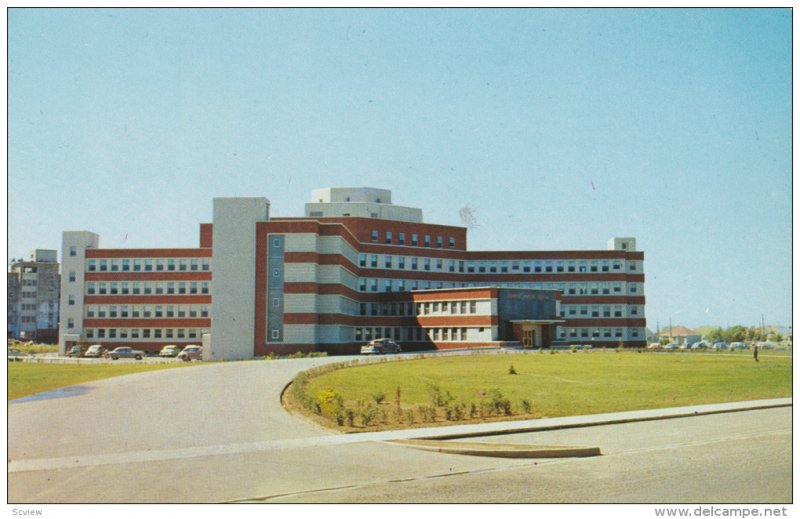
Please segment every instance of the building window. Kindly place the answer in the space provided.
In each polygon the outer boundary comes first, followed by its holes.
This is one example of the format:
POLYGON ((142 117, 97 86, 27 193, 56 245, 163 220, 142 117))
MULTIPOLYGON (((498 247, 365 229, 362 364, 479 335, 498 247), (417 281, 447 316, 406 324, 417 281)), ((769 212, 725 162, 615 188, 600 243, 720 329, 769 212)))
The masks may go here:
POLYGON ((156 262, 156 271, 164 271, 164 267, 165 267, 163 259, 157 259, 156 262))
POLYGON ((371 232, 371 240, 372 242, 377 243, 378 241, 378 230, 373 229, 371 232))
POLYGON ((412 234, 411 241, 411 245, 414 246, 418 246, 418 235, 416 234, 412 234))
POLYGON ((431 263, 431 262, 430 258, 425 258, 424 261, 424 270, 426 271, 430 271, 431 263))
POLYGON ((370 290, 373 292, 377 292, 378 288, 378 280, 376 279, 370 279, 370 290))
POLYGON ((204 294, 208 294, 209 292, 209 283, 207 282, 203 282, 202 284, 201 293, 204 294))
POLYGON ((96 271, 97 266, 96 261, 95 259, 90 259, 88 262, 88 271, 96 271))
POLYGON ((392 242, 392 232, 390 231, 386 231, 385 236, 385 243, 387 244, 391 244, 392 242))
POLYGON ((405 233, 401 232, 400 232, 398 236, 398 241, 399 245, 405 245, 405 233))
POLYGON ((151 259, 145 259, 144 268, 145 271, 152 271, 153 269, 153 260, 151 259))
POLYGON ((77 250, 76 246, 70 246, 69 253, 69 255, 73 257, 77 255, 77 250))
POLYGON ((69 295, 68 298, 68 305, 73 306, 71 305, 75 305, 75 296, 73 295, 69 295))
POLYGON ((429 235, 425 235, 424 238, 424 246, 426 247, 430 247, 431 245, 431 240, 429 235))
POLYGON ((388 269, 391 269, 392 267, 392 256, 388 255, 385 257, 384 267, 388 269))
POLYGON ((371 255, 370 258, 370 266, 373 268, 377 268, 378 264, 378 256, 376 255, 371 255))
POLYGON ((366 267, 366 254, 362 254, 364 253, 360 254, 359 255, 359 266, 362 267, 366 267))
POLYGON ((179 270, 182 271, 186 271, 187 269, 187 260, 184 258, 183 258, 179 260, 179 270))
POLYGON ((414 257, 412 258, 411 259, 411 269, 413 270, 417 270, 418 268, 418 258, 414 257))
POLYGON ((68 321, 68 327, 69 329, 73 329, 74 327, 74 320, 73 318, 69 318, 68 321))
POLYGON ((168 271, 175 271, 176 269, 176 263, 175 259, 167 259, 168 263, 167 265, 168 271))
POLYGON ((190 261, 190 270, 193 271, 197 271, 199 267, 199 263, 198 259, 194 258, 193 257, 190 261))
POLYGON ((401 256, 399 256, 398 259, 398 269, 405 269, 405 257, 401 256))
POLYGON ((69 281, 71 282, 75 282, 76 280, 76 274, 74 271, 70 271, 69 274, 69 281))
POLYGON ((366 288, 367 284, 366 279, 362 278, 360 278, 359 281, 359 291, 364 292, 366 291, 366 288))
POLYGON ((208 259, 203 259, 202 262, 202 270, 205 271, 209 271, 210 269, 210 263, 208 259))

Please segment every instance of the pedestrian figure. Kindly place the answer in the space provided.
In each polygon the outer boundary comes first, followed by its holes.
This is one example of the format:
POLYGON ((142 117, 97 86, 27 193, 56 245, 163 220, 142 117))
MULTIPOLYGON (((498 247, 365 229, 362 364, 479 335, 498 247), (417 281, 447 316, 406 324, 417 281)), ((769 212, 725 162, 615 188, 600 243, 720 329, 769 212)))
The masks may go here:
POLYGON ((758 362, 758 346, 754 344, 753 355, 755 362, 758 362))

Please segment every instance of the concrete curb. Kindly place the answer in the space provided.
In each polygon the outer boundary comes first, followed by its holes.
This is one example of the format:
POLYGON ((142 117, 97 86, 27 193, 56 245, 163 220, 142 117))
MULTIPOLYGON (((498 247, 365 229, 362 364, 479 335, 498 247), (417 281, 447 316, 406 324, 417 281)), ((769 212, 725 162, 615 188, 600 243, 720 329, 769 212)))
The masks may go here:
POLYGON ((431 440, 446 440, 541 431, 620 424, 645 421, 680 418, 704 415, 792 406, 792 398, 761 400, 657 409, 555 418, 518 421, 494 422, 479 424, 458 425, 420 429, 407 429, 408 432, 414 431, 412 438, 431 440))
POLYGON ((423 450, 454 454, 490 457, 515 458, 553 458, 597 456, 601 454, 600 449, 596 447, 561 446, 549 445, 534 445, 450 442, 431 440, 394 440, 393 443, 404 445, 423 450))

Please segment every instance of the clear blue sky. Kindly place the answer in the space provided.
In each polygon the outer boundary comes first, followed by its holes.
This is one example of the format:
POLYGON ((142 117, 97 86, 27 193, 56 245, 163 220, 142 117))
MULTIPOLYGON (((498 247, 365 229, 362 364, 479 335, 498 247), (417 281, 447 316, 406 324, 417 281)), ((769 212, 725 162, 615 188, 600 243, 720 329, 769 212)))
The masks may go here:
POLYGON ((196 247, 199 223, 211 221, 213 196, 267 196, 274 216, 300 215, 313 187, 370 186, 392 189, 395 203, 421 207, 428 222, 458 225, 460 208, 473 207, 478 225, 468 236, 471 250, 604 249, 610 236, 635 236, 645 256, 648 325, 753 324, 791 324, 791 13, 789 9, 417 10, 181 10, 11 9, 8 14, 9 186, 8 257, 27 257, 32 248, 60 248, 62 230, 93 230, 101 235, 101 247, 196 247))

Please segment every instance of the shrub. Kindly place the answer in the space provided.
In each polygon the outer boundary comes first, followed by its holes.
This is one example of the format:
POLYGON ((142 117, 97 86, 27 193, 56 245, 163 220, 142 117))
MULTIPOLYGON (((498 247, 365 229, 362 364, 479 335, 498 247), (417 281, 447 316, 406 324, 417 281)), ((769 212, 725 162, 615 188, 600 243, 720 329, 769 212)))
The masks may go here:
POLYGON ((550 354, 556 354, 557 352, 558 351, 552 348, 549 349, 550 354))
POLYGON ((345 412, 346 417, 347 421, 349 427, 354 427, 355 425, 355 414, 353 410, 349 409, 348 408, 345 412))
POLYGON ((577 349, 578 348, 574 345, 572 345, 570 346, 570 350, 572 353, 576 353, 577 349))
POLYGON ((320 414, 326 414, 335 418, 343 412, 344 404, 343 397, 336 392, 330 389, 326 389, 319 392, 317 396, 318 407, 320 411, 320 414))
POLYGON ((509 368, 508 373, 510 375, 516 375, 517 373, 512 363, 509 368))
POLYGON ((532 409, 532 405, 531 401, 527 399, 523 399, 521 402, 521 405, 525 413, 530 413, 532 409))
POLYGON ((435 407, 442 407, 446 406, 456 398, 448 391, 443 394, 440 388, 436 385, 430 384, 428 387, 428 392, 430 403, 435 407))
POLYGON ((470 409, 469 414, 470 418, 475 418, 478 414, 478 409, 475 403, 471 401, 470 405, 470 409))
POLYGON ((380 391, 375 393, 374 394, 373 392, 372 397, 379 406, 384 400, 385 400, 386 396, 385 392, 380 391))
POLYGON ((436 408, 432 406, 420 405, 418 407, 418 412, 420 416, 422 422, 435 422, 437 415, 436 408))
POLYGON ((491 409, 498 415, 502 412, 506 415, 511 415, 511 403, 509 399, 505 398, 500 390, 496 388, 492 388, 489 392, 490 401, 491 409))
POLYGON ((414 424, 415 422, 413 409, 407 409, 405 413, 407 423, 410 424, 414 424))
POLYGON ((466 405, 462 403, 457 403, 453 408, 453 419, 457 421, 463 420, 466 415, 466 405))

